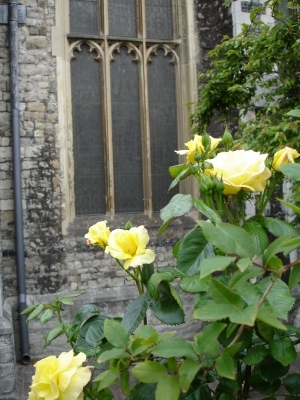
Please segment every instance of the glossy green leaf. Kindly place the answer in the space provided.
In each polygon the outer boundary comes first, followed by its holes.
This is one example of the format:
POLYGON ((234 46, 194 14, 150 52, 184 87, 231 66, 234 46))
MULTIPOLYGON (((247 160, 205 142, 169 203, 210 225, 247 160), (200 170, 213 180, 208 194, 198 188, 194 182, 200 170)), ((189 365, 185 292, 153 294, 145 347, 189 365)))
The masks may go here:
POLYGON ((209 283, 210 292, 213 299, 217 304, 228 304, 238 310, 242 310, 244 306, 244 304, 241 298, 238 294, 233 292, 230 290, 224 285, 217 280, 213 278, 212 278, 209 283))
POLYGON ((98 389, 99 391, 110 386, 116 379, 119 375, 119 371, 116 369, 110 369, 106 371, 97 376, 94 380, 95 381, 101 381, 99 385, 98 384, 98 389))
POLYGON ((183 310, 181 306, 173 295, 169 284, 165 282, 161 282, 159 286, 159 298, 155 303, 153 299, 148 300, 148 304, 152 312, 155 316, 157 318, 162 322, 169 325, 176 325, 181 324, 185 322, 185 315, 183 310))
POLYGON ((57 324, 45 335, 44 340, 45 338, 45 343, 44 348, 48 346, 54 339, 60 336, 64 333, 64 329, 63 324, 57 324))
POLYGON ((114 348, 112 349, 104 352, 98 357, 97 362, 99 363, 103 363, 111 359, 129 358, 129 354, 125 352, 123 348, 114 348))
POLYGON ((297 230, 291 223, 274 218, 270 217, 264 217, 261 221, 261 222, 266 229, 273 235, 277 237, 279 237, 294 233, 295 235, 299 236, 299 234, 297 230))
POLYGON ((199 362, 191 359, 185 359, 181 365, 180 364, 179 375, 179 382, 181 389, 185 392, 189 390, 190 386, 201 366, 199 362))
POLYGON ((76 332, 80 327, 83 322, 89 315, 94 314, 99 314, 99 309, 93 304, 86 304, 82 306, 81 306, 77 312, 74 319, 72 326, 71 333, 69 334, 74 335, 76 332))
POLYGON ((281 381, 278 379, 271 383, 263 378, 260 372, 261 371, 255 371, 250 377, 249 382, 253 389, 260 393, 269 395, 277 391, 281 385, 281 381))
POLYGON ((243 272, 253 263, 251 259, 247 258, 243 258, 241 259, 236 262, 236 266, 238 267, 241 272, 243 272))
POLYGON ((19 314, 23 315, 27 315, 31 313, 39 304, 35 304, 33 305, 28 306, 25 310, 24 310, 19 314))
POLYGON ((85 339, 87 343, 88 343, 93 347, 95 347, 99 345, 104 337, 104 319, 100 319, 102 320, 97 320, 93 323, 89 325, 85 335, 85 339))
POLYGON ((292 394, 299 395, 300 393, 300 374, 298 373, 289 374, 289 375, 283 379, 283 383, 287 391, 292 394))
POLYGON ((144 325, 137 329, 136 333, 136 337, 137 336, 140 338, 148 339, 150 337, 154 334, 157 333, 155 329, 150 325, 144 325))
POLYGON ((200 266, 206 258, 210 258, 214 257, 214 253, 212 245, 208 243, 204 236, 202 231, 199 227, 195 227, 185 236, 181 243, 178 255, 177 269, 181 271, 190 276, 198 274, 200 270, 200 266))
POLYGON ((154 273, 154 264, 152 263, 143 265, 141 271, 141 278, 144 285, 147 286, 148 282, 150 278, 154 273))
POLYGON ((284 338, 275 339, 269 343, 270 351, 272 356, 283 365, 286 366, 290 364, 296 359, 297 355, 293 342, 289 337, 282 337, 284 338))
POLYGON ((230 379, 235 380, 235 373, 234 362, 231 356, 223 352, 216 360, 216 362, 215 367, 218 374, 219 375, 226 378, 230 379))
POLYGON ((258 320, 272 327, 283 330, 286 330, 286 328, 271 311, 271 309, 259 307, 257 317, 258 320))
POLYGON ((45 310, 43 314, 42 314, 40 318, 40 322, 42 325, 49 321, 53 316, 54 315, 52 310, 50 309, 46 309, 48 310, 45 310))
POLYGON ((257 345, 259 346, 255 346, 248 349, 246 355, 243 360, 243 361, 246 365, 250 365, 257 364, 263 360, 269 353, 269 351, 266 347, 262 345, 257 345))
POLYGON ((186 356, 189 354, 194 352, 192 344, 184 339, 180 338, 175 338, 173 339, 167 340, 160 343, 155 347, 152 350, 153 354, 154 354, 159 357, 168 358, 172 357, 181 358, 186 356))
POLYGON ((264 265, 268 265, 269 262, 274 255, 282 251, 281 248, 282 245, 289 240, 290 240, 293 235, 294 234, 289 234, 279 237, 272 242, 268 247, 263 255, 263 261, 264 265))
POLYGON ((201 356, 204 354, 213 355, 217 354, 219 350, 219 345, 217 339, 221 332, 225 329, 227 325, 223 323, 218 322, 214 322, 209 324, 204 328, 204 333, 195 335, 195 342, 196 346, 197 354, 201 356))
POLYGON ((155 396, 155 400, 176 400, 179 398, 180 392, 179 380, 178 379, 175 375, 168 375, 162 379, 158 382, 156 391, 155 396))
POLYGON ((200 280, 199 276, 198 275, 194 276, 186 277, 181 280, 179 285, 181 289, 182 290, 189 293, 193 293, 204 292, 208 290, 208 284, 205 282, 200 280))
POLYGON ((173 218, 181 216, 187 213, 191 210, 193 204, 193 200, 191 195, 180 194, 176 194, 170 201, 168 205, 163 208, 160 212, 160 218, 165 222, 173 218))
POLYGON ((109 342, 116 347, 122 348, 125 349, 128 345, 129 340, 129 336, 125 328, 119 323, 117 321, 106 319, 104 323, 104 334, 108 342, 109 342))
POLYGON ((300 264, 293 267, 292 267, 289 278, 289 288, 292 289, 300 282, 300 264))
POLYGON ((250 279, 263 275, 265 271, 264 270, 263 268, 253 265, 251 265, 246 271, 242 272, 239 270, 234 273, 231 278, 229 284, 230 290, 234 290, 241 286, 250 279))
POLYGON ((34 319, 38 317, 42 311, 43 309, 43 304, 39 304, 29 315, 26 320, 26 322, 30 322, 29 321, 34 319))
POLYGON ((189 168, 188 164, 181 164, 177 165, 171 166, 169 168, 169 173, 172 178, 176 178, 180 173, 184 171, 186 172, 190 169, 189 168))
POLYGON ((150 279, 147 286, 149 294, 150 294, 155 301, 158 300, 159 296, 159 292, 158 288, 161 282, 171 282, 174 280, 175 276, 170 272, 160 272, 153 274, 150 279))
POLYGON ((222 221, 219 215, 209 207, 206 205, 202 199, 194 199, 193 203, 194 203, 195 208, 210 220, 213 222, 222 222, 222 221))
POLYGON ((290 366, 283 366, 280 362, 275 359, 269 354, 269 355, 264 358, 259 364, 256 368, 259 369, 260 372, 263 378, 272 383, 283 376, 284 376, 288 373, 289 367, 290 366))
POLYGON ((292 179, 296 181, 300 181, 300 165, 295 163, 291 163, 287 164, 281 165, 280 170, 283 174, 292 179))
POLYGON ((262 254, 263 252, 266 248, 268 244, 268 238, 267 234, 265 230, 260 223, 254 220, 250 220, 252 221, 247 221, 243 224, 242 228, 246 230, 246 231, 251 237, 253 241, 255 249, 255 254, 258 255, 262 254))
POLYGON ((207 276, 216 271, 222 271, 226 269, 230 264, 231 263, 235 261, 235 257, 220 256, 216 256, 213 258, 204 260, 201 266, 200 273, 200 279, 202 279, 207 276))
POLYGON ((127 330, 128 334, 132 334, 137 328, 141 323, 145 317, 148 305, 147 304, 148 295, 147 293, 143 293, 134 300, 129 306, 126 311, 121 323, 122 326, 127 330))
POLYGON ((132 370, 132 375, 139 380, 144 383, 155 383, 159 382, 162 378, 167 376, 167 370, 163 365, 158 362, 151 361, 147 360, 147 361, 137 364, 132 370))
POLYGON ((156 384, 145 384, 141 382, 140 382, 134 386, 130 391, 130 395, 124 400, 153 400, 155 397, 156 384))

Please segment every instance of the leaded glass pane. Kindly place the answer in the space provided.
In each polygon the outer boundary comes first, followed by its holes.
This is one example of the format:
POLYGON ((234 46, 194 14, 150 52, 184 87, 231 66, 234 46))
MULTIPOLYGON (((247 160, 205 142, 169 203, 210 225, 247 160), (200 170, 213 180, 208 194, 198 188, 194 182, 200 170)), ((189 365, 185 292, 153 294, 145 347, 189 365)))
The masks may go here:
POLYGON ((137 62, 133 62, 135 55, 129 54, 126 47, 121 47, 120 54, 114 53, 115 61, 111 61, 111 83, 113 143, 114 165, 114 175, 115 205, 116 213, 137 212, 143 212, 143 192, 142 169, 142 154, 141 137, 140 114, 139 81, 138 66, 137 62))
POLYGON ((98 0, 70 0, 70 33, 85 34, 99 34, 100 30, 99 21, 99 9, 98 0))
POLYGON ((178 164, 178 158, 174 150, 178 149, 177 140, 177 124, 176 101, 175 67, 170 62, 170 57, 166 56, 163 50, 159 49, 156 56, 152 56, 152 62, 148 64, 149 102, 151 145, 151 160, 153 204, 153 211, 158 211, 165 206, 178 191, 178 185, 168 193, 168 188, 172 180, 168 172, 169 166, 178 164))
POLYGON ((146 0, 146 22, 147 38, 158 39, 173 39, 173 32, 172 9, 172 0, 146 0))
POLYGON ((89 52, 89 46, 83 45, 80 52, 75 52, 75 59, 71 60, 72 113, 73 119, 73 137, 75 201, 76 215, 86 215, 101 214, 106 212, 105 207, 104 159, 102 117, 102 100, 100 83, 101 75, 101 65, 99 61, 95 60, 96 52, 89 52))
POLYGON ((137 19, 136 0, 108 0, 109 16, 109 35, 113 36, 130 37, 137 37, 137 19))

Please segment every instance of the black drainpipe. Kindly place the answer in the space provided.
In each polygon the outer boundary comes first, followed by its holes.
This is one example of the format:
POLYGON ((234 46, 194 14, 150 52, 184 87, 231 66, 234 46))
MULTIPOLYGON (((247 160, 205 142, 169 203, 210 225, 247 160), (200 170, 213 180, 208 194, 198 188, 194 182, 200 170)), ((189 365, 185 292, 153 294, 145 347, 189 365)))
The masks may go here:
POLYGON ((18 62, 18 0, 9 0, 9 26, 10 48, 10 82, 11 104, 12 137, 13 151, 13 166, 14 188, 14 201, 15 223, 16 247, 17 274, 18 284, 18 305, 20 330, 21 348, 21 362, 27 365, 30 361, 29 342, 28 327, 26 323, 26 317, 20 314, 26 307, 26 295, 25 274, 24 251, 23 223, 22 200, 21 164, 20 147, 20 130, 19 107, 18 62))

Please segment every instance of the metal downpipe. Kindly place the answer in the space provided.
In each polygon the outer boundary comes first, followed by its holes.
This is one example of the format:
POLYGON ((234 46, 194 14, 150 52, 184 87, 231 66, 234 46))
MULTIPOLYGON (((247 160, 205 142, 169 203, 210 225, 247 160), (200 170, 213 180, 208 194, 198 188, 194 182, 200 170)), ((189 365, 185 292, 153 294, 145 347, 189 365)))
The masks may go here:
POLYGON ((18 284, 18 304, 21 346, 21 360, 24 365, 30 363, 29 340, 28 327, 26 323, 26 317, 20 314, 26 307, 26 294, 25 273, 24 250, 23 220, 22 199, 21 165, 20 146, 20 129, 19 106, 18 61, 18 0, 9 0, 9 28, 10 50, 10 69, 11 117, 12 135, 13 157, 14 200, 15 225, 16 245, 17 278, 18 284))

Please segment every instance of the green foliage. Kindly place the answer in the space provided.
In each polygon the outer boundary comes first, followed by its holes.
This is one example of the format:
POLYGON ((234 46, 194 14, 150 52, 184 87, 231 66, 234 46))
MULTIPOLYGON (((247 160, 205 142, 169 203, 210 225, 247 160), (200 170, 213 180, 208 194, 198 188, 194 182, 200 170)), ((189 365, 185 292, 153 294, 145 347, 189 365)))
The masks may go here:
POLYGON ((294 8, 294 12, 290 15, 277 12, 277 8, 280 1, 266 1, 264 5, 252 9, 250 16, 252 25, 244 25, 241 33, 233 38, 225 37, 222 43, 209 52, 208 56, 211 61, 211 69, 200 75, 199 99, 191 118, 194 133, 203 133, 207 125, 211 123, 213 117, 217 112, 219 119, 229 120, 235 110, 239 110, 240 114, 239 120, 238 145, 245 145, 252 149, 272 154, 280 148, 286 145, 296 149, 300 147, 300 130, 299 109, 300 77, 299 73, 300 57, 300 34, 299 1, 295 0, 289 3, 289 8, 294 8), (275 25, 264 24, 261 20, 256 18, 266 7, 270 7, 275 20, 275 25), (241 119, 248 111, 252 112, 255 108, 256 116, 245 123, 241 119))

